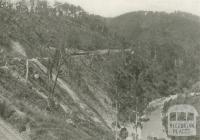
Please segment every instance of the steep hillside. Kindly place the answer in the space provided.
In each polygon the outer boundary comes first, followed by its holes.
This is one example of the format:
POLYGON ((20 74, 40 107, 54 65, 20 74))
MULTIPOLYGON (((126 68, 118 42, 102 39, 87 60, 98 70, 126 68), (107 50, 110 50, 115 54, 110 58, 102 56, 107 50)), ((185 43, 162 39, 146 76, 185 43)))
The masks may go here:
POLYGON ((200 67, 200 43, 199 41, 200 33, 199 29, 200 25, 198 17, 183 13, 175 13, 171 14, 147 12, 139 12, 131 13, 110 19, 106 19, 102 17, 88 14, 82 8, 67 4, 56 3, 53 7, 44 1, 33 0, 31 4, 21 1, 12 4, 1 1, 0 16, 0 116, 8 123, 9 123, 22 134, 33 140, 60 140, 64 139, 81 140, 109 140, 113 139, 116 117, 120 122, 135 121, 135 116, 132 111, 136 109, 142 117, 145 108, 152 99, 187 91, 196 81, 199 81, 200 67))
POLYGON ((12 127, 1 120, 0 121, 1 126, 0 131, 0 137, 5 140, 13 140, 14 139, 18 140, 22 140, 24 139, 20 137, 20 136, 12 127))
MULTIPOLYGON (((99 104, 99 98, 88 96, 90 90, 82 91, 88 87, 83 85, 80 90, 76 89, 73 89, 74 85, 72 83, 68 84, 65 80, 66 77, 58 78, 58 82, 55 90, 54 101, 55 104, 51 104, 48 99, 50 94, 46 67, 36 59, 30 60, 29 69, 29 75, 28 82, 26 82, 25 75, 25 61, 22 59, 11 60, 14 63, 9 63, 8 67, 1 67, 1 98, 0 113, 2 118, 12 124, 20 133, 24 133, 32 139, 60 139, 64 139, 68 138, 73 139, 100 139, 104 136, 104 139, 110 139, 112 136, 111 130, 108 126, 109 124, 106 118, 113 118, 103 115, 111 111, 104 108, 107 107, 99 104), (89 101, 95 102, 93 104, 89 101)), ((107 97, 106 95, 103 97, 107 97)))
POLYGON ((42 1, 39 1, 35 10, 31 11, 28 10, 26 5, 22 3, 18 4, 20 5, 16 10, 14 5, 4 7, 0 9, 0 14, 1 22, 0 27, 1 35, 0 33, 1 46, 9 52, 9 48, 8 48, 10 40, 18 41, 24 46, 28 54, 29 58, 36 56, 43 56, 47 55, 45 49, 52 48, 61 48, 59 47, 67 48, 87 50, 103 49, 108 48, 120 48, 121 44, 118 40, 111 36, 103 21, 103 18, 99 18, 98 16, 88 14, 83 10, 79 7, 72 6, 66 3, 58 6, 50 7, 42 1))
POLYGON ((111 31, 116 33, 116 36, 120 36, 121 40, 128 41, 128 46, 134 49, 134 55, 126 57, 124 64, 121 68, 124 71, 117 72, 118 78, 117 77, 118 91, 121 93, 125 93, 128 95, 120 94, 121 95, 125 95, 119 98, 123 102, 127 101, 122 110, 128 110, 130 105, 136 104, 135 97, 136 95, 140 103, 145 104, 145 103, 160 97, 167 96, 179 93, 184 93, 188 91, 195 82, 199 81, 200 63, 200 18, 194 15, 182 12, 167 13, 163 12, 140 11, 128 13, 117 17, 106 19, 107 25, 111 31), (134 99, 129 97, 134 95, 134 99), (126 98, 127 95, 129 98, 126 98))
POLYGON ((180 12, 170 13, 170 14, 162 12, 140 11, 139 12, 135 12, 129 13, 113 18, 107 20, 108 24, 109 27, 118 34, 130 40, 137 45, 137 43, 142 43, 146 42, 150 43, 154 42, 156 44, 164 44, 167 42, 175 42, 175 43, 180 45, 185 48, 187 48, 196 47, 200 42, 200 18, 197 16, 191 14, 180 12))
POLYGON ((83 11, 80 7, 76 7, 68 4, 58 5, 54 7, 48 7, 44 1, 39 1, 37 8, 31 10, 27 9, 29 7, 24 3, 19 3, 19 7, 15 8, 15 5, 4 2, 0 9, 0 73, 1 77, 0 82, 0 115, 6 122, 10 124, 23 135, 24 134, 28 139, 39 140, 57 140, 72 139, 74 140, 81 139, 85 140, 112 139, 112 124, 114 120, 114 113, 110 99, 106 90, 99 87, 98 93, 95 88, 96 85, 91 85, 87 82, 94 78, 80 75, 86 73, 90 70, 81 71, 81 59, 87 62, 87 58, 78 59, 70 55, 77 50, 81 51, 83 50, 88 51, 104 49, 117 48, 121 46, 120 42, 116 40, 109 34, 98 16, 90 15, 83 11), (56 62, 57 52, 62 52, 62 65, 58 72, 56 67, 51 68, 50 65, 54 66, 56 62), (51 78, 49 78, 50 69, 52 69, 51 78), (57 72, 59 73, 57 78, 57 72))
POLYGON ((200 17, 186 13, 180 12, 171 13, 144 11, 134 12, 125 14, 117 17, 108 19, 107 22, 109 29, 121 36, 130 41, 130 45, 134 48, 135 52, 140 55, 142 59, 149 60, 151 64, 154 60, 154 67, 156 65, 162 69, 162 73, 168 72, 169 75, 174 74, 175 79, 183 78, 185 76, 190 76, 190 78, 180 81, 178 84, 184 84, 185 89, 191 86, 196 82, 192 82, 193 80, 198 81, 197 77, 199 69, 199 64, 200 32, 200 17), (177 72, 182 74, 178 76, 177 72), (186 69, 185 73, 183 69, 186 69), (190 81, 188 84, 187 80, 190 81), (197 75, 194 77, 192 76, 197 75))

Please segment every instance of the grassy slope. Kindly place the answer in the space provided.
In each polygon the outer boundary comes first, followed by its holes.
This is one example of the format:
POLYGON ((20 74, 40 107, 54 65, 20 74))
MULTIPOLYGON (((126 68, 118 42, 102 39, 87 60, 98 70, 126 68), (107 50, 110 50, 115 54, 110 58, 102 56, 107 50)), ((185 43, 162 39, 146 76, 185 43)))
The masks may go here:
MULTIPOLYGON (((8 121, 20 131, 24 129, 27 124, 31 124, 31 131, 29 135, 33 139, 63 139, 67 138, 74 139, 99 139, 103 136, 106 140, 112 137, 108 132, 105 119, 111 116, 105 116, 111 112, 110 108, 108 109, 106 104, 102 105, 104 98, 107 98, 107 93, 102 93, 104 94, 99 102, 98 94, 94 95, 88 86, 86 81, 81 81, 81 88, 77 88, 77 78, 72 76, 78 74, 71 69, 72 77, 60 76, 71 85, 72 89, 79 94, 80 98, 90 107, 90 111, 95 112, 100 120, 102 121, 102 124, 97 124, 91 120, 91 114, 88 114, 73 102, 66 92, 57 86, 55 95, 57 102, 66 105, 69 112, 64 111, 60 105, 57 105, 55 110, 52 112, 46 111, 47 103, 46 97, 49 95, 46 75, 33 65, 30 65, 29 81, 30 83, 26 85, 23 78, 21 79, 17 76, 24 77, 25 75, 25 61, 23 60, 13 62, 12 57, 20 57, 15 52, 13 55, 13 50, 11 42, 13 40, 19 43, 25 51, 28 58, 39 57, 45 57, 48 55, 46 47, 49 47, 49 42, 51 47, 57 47, 61 45, 74 49, 78 49, 91 50, 107 48, 116 48, 121 44, 117 41, 114 41, 114 38, 108 34, 103 34, 95 29, 91 29, 90 25, 87 22, 83 23, 78 23, 77 20, 69 17, 61 16, 48 16, 31 13, 21 13, 8 9, 4 9, 2 8, 0 13, 1 23, 1 29, 6 29, 0 32, 5 34, 0 36, 0 49, 6 52, 6 57, 12 58, 8 61, 9 67, 8 71, 1 69, 1 81, 2 109, 7 108, 7 103, 12 103, 11 111, 9 110, 2 111, 2 117, 8 121), (34 72, 40 73, 40 79, 39 81, 33 78, 34 72), (9 73, 15 73, 10 77, 9 73), (4 101, 6 101, 6 105, 4 107, 4 101), (59 41, 63 43, 59 45, 59 41), (20 117, 22 113, 24 117, 20 117)), ((5 65, 5 59, 1 56, 2 65, 5 65)))
MULTIPOLYGON (((88 116, 88 114, 85 114, 71 99, 63 90, 58 87, 56 89, 56 97, 57 103, 62 103, 69 108, 69 112, 64 111, 59 104, 56 106, 55 110, 50 112, 46 110, 47 106, 47 100, 40 95, 35 89, 37 89, 45 95, 48 96, 47 83, 45 82, 47 77, 37 69, 36 70, 33 65, 32 67, 35 73, 37 71, 40 75, 41 79, 39 81, 33 78, 33 73, 30 72, 30 78, 29 76, 30 83, 27 85, 23 82, 21 78, 16 78, 19 76, 16 72, 12 71, 6 71, 1 69, 1 96, 2 102, 1 106, 5 111, 1 112, 2 117, 8 121, 14 126, 21 132, 29 123, 32 131, 29 134, 32 139, 63 139, 67 138, 74 139, 98 139, 104 135, 106 139, 110 136, 106 133, 108 133, 103 126, 105 124, 98 125, 91 120, 88 116), (12 104, 12 106, 7 110, 8 104, 12 104), (6 101, 6 105, 4 107, 3 101, 6 101)), ((24 65, 23 61, 19 63, 15 62, 11 69, 13 70, 17 70, 20 75, 24 77, 24 71, 23 73, 24 65)))

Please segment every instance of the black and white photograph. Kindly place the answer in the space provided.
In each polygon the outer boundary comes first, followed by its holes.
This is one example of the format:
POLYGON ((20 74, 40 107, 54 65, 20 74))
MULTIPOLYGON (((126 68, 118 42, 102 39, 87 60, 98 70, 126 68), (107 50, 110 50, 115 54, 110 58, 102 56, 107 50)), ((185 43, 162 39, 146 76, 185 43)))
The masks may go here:
POLYGON ((200 0, 0 0, 0 140, 200 140, 200 0))

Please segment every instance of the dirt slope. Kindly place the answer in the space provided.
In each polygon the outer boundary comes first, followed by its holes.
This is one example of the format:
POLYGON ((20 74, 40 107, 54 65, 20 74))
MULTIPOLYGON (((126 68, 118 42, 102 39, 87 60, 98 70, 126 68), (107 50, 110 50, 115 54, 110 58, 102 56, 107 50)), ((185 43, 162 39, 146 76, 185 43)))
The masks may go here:
POLYGON ((19 133, 18 133, 6 123, 2 120, 0 118, 0 139, 3 140, 26 140, 22 138, 19 133))

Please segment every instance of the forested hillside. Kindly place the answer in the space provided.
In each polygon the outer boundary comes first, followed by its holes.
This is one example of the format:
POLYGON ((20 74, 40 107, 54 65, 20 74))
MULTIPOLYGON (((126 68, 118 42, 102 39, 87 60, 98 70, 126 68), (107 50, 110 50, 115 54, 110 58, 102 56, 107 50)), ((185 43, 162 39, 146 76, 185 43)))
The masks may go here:
POLYGON ((111 36, 108 32, 108 30, 103 21, 103 18, 94 15, 90 15, 80 8, 72 5, 56 3, 55 6, 50 6, 46 1, 40 1, 34 0, 38 2, 28 6, 25 2, 20 2, 15 4, 3 3, 2 1, 1 16, 1 46, 9 45, 9 40, 18 40, 22 44, 28 46, 27 48, 31 56, 34 53, 40 52, 42 53, 41 49, 50 47, 57 48, 60 46, 64 46, 66 48, 89 50, 111 48, 115 48, 120 47, 120 42, 111 36), (32 49, 37 48, 38 49, 32 49))
POLYGON ((159 96, 168 96, 168 95, 186 92, 191 86, 199 80, 199 68, 200 60, 199 62, 200 46, 200 18, 194 15, 182 12, 167 13, 163 12, 139 11, 125 14, 114 18, 107 19, 107 24, 110 30, 128 41, 130 46, 134 49, 135 53, 132 57, 133 59, 128 58, 128 64, 123 68, 136 77, 134 78, 137 80, 132 82, 130 76, 126 76, 119 81, 119 88, 123 90, 128 91, 128 84, 122 84, 126 82, 131 83, 137 87, 131 88, 135 90, 137 89, 136 93, 139 96, 147 96, 147 98, 153 99, 159 96), (129 80, 126 79, 129 77, 129 80))
POLYGON ((1 116, 16 128, 23 132, 26 126, 31 129, 30 138, 35 140, 45 138, 49 140, 70 138, 74 140, 79 139, 89 140, 90 139, 103 139, 108 140, 112 139, 113 126, 117 115, 120 122, 135 121, 133 110, 138 110, 141 117, 145 108, 150 101, 157 98, 174 94, 186 92, 193 84, 199 81, 200 47, 200 22, 199 17, 190 14, 179 12, 169 14, 160 12, 145 12, 143 11, 130 13, 114 18, 106 18, 89 14, 81 8, 65 3, 55 3, 55 5, 49 5, 48 2, 41 0, 19 1, 15 3, 9 3, 2 0, 0 11, 0 63, 1 69, 0 73, 1 77, 0 81, 1 97, 1 116), (5 109, 10 102, 12 106, 10 111, 5 109), (58 131, 52 128, 58 126, 58 131), (49 126, 53 129, 44 129, 49 126), (19 122, 15 121, 16 118, 20 120, 19 122))
MULTIPOLYGON (((0 84, 0 113, 1 117, 21 133, 24 133, 30 139, 38 140, 43 139, 53 140, 60 139, 82 139, 86 140, 93 139, 112 139, 112 130, 111 125, 113 121, 113 110, 108 96, 107 98, 107 91, 100 88, 102 90, 99 95, 94 90, 93 85, 89 85, 87 81, 93 79, 89 77, 83 77, 81 74, 89 70, 84 71, 78 66, 82 62, 74 56, 70 52, 83 51, 88 51, 115 48, 121 48, 121 43, 108 32, 103 21, 100 17, 86 13, 82 8, 67 4, 61 4, 57 3, 52 7, 45 1, 30 1, 33 3, 26 3, 26 1, 20 1, 17 3, 8 3, 4 1, 0 1, 1 6, 0 11, 0 84)), ((83 62, 88 59, 82 58, 83 62)))

